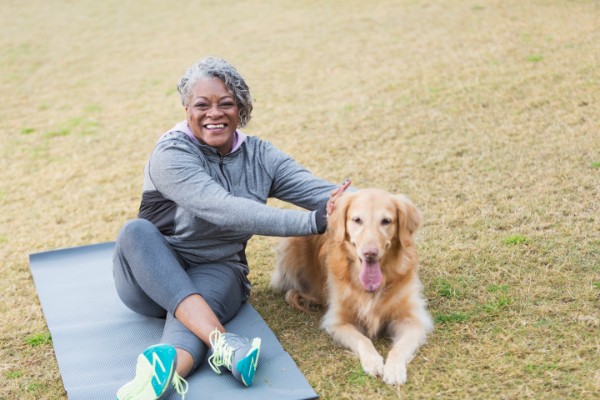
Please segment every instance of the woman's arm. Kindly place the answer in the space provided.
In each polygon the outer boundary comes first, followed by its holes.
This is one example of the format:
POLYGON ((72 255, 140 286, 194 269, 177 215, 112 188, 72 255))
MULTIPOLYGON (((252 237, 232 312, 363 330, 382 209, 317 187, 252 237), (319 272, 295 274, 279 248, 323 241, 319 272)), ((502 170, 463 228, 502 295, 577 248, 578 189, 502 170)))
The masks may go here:
MULTIPOLYGON (((192 144, 183 139, 173 138, 159 142, 152 155, 148 167, 149 175, 156 189, 166 197, 205 221, 223 228, 250 234, 276 236, 315 235, 318 231, 314 213, 297 210, 284 210, 262 204, 256 201, 232 195, 210 176, 194 148, 192 144)), ((313 193, 320 193, 320 191, 312 188, 313 193)), ((322 198, 327 202, 327 197, 322 198)))

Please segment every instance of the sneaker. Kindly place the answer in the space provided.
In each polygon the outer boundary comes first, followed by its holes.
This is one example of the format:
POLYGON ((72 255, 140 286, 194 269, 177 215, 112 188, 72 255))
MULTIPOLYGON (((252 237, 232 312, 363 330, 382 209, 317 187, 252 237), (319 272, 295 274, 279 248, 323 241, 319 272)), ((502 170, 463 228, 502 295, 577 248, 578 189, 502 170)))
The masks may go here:
POLYGON ((221 374, 220 367, 224 366, 230 371, 236 379, 240 381, 246 386, 251 386, 253 382, 260 352, 261 338, 255 338, 251 340, 232 333, 222 333, 215 329, 211 334, 209 339, 212 347, 212 353, 208 359, 209 365, 217 374, 221 374))
POLYGON ((137 361, 135 378, 120 388, 117 393, 117 400, 154 400, 159 399, 172 388, 176 390, 183 398, 187 390, 187 382, 175 372, 176 364, 176 351, 174 347, 166 344, 160 344, 150 347, 143 351, 138 357, 137 361))

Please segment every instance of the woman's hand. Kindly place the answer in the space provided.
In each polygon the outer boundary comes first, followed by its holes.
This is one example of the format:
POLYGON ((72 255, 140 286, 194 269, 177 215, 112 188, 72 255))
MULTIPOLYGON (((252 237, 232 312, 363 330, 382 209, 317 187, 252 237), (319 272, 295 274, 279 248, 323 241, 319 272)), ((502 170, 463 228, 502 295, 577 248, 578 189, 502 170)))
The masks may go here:
POLYGON ((343 195, 344 191, 349 187, 351 183, 351 179, 349 178, 343 182, 341 186, 334 190, 332 192, 326 206, 327 214, 327 215, 331 215, 333 212, 335 208, 335 203, 338 198, 343 195))

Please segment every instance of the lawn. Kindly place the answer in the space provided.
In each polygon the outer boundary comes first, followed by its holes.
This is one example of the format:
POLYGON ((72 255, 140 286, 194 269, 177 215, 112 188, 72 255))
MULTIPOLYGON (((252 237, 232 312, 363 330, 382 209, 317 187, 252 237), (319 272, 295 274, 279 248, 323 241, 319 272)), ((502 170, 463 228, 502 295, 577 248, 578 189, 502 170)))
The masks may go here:
MULTIPOLYGON (((547 399, 593 399, 600 393, 600 2, 593 0, 430 0, 314 1, 290 0, 146 2, 5 0, 0 5, 0 288, 0 399, 66 399, 50 337, 29 270, 29 253, 114 240, 121 225, 138 213, 144 164, 158 136, 185 117, 175 87, 185 69, 205 55, 218 55, 232 62, 245 77, 255 99, 253 119, 244 132, 269 140, 321 177, 338 183, 350 176, 357 187, 377 187, 407 194, 423 213, 425 222, 418 236, 422 281, 436 328, 408 368, 408 383, 394 388, 362 373, 358 359, 337 345, 318 327, 322 311, 304 315, 288 308, 282 296, 271 291, 269 281, 274 261, 275 238, 254 237, 248 247, 253 292, 251 300, 322 399, 547 399)), ((384 354, 391 344, 383 338, 375 344, 384 354)))

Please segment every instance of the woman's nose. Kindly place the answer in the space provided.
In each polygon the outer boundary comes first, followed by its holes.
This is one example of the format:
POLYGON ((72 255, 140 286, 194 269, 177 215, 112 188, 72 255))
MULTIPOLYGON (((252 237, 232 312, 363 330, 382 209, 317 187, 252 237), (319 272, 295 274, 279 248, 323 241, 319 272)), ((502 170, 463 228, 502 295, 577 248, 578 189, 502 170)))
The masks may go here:
POLYGON ((209 108, 206 114, 209 117, 214 119, 219 117, 223 114, 221 110, 219 108, 217 104, 215 104, 209 108))

